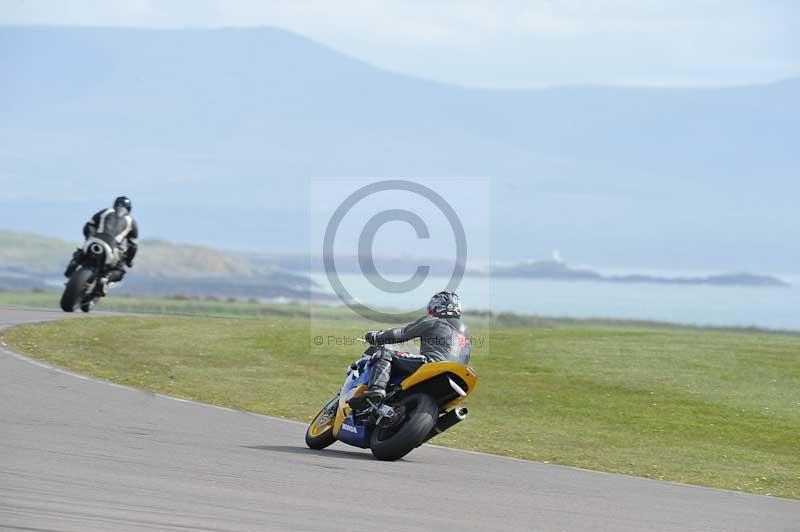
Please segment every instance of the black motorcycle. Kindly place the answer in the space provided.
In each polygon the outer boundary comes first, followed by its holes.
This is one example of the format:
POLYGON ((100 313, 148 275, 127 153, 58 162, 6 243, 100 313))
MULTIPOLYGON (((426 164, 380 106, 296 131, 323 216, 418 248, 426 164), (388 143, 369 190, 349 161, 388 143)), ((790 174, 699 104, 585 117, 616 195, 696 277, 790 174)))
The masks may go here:
POLYGON ((64 312, 73 312, 78 305, 83 312, 89 312, 91 308, 103 294, 103 279, 113 270, 118 267, 122 258, 117 242, 113 236, 105 233, 96 233, 87 239, 78 258, 79 263, 67 283, 61 298, 60 305, 64 312))

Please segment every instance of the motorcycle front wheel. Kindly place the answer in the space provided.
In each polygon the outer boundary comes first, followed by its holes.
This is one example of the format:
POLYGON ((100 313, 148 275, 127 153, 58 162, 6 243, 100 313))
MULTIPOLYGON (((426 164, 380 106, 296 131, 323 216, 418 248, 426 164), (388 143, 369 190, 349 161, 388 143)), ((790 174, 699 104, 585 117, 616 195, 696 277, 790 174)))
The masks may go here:
POLYGON ((308 447, 312 449, 319 450, 324 449, 336 441, 336 439, 333 434, 333 427, 339 398, 337 396, 324 407, 310 423, 306 433, 305 440, 308 447))
POLYGON ((65 288, 61 298, 60 305, 63 311, 68 312, 73 312, 75 308, 82 300, 87 284, 93 275, 92 269, 79 269, 72 275, 65 288))

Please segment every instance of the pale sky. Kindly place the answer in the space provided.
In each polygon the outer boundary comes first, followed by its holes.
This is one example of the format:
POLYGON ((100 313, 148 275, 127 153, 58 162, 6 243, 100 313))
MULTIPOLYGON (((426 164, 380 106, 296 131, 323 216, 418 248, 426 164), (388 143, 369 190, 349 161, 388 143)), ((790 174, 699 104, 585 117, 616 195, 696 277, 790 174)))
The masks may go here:
POLYGON ((0 24, 85 25, 159 27, 275 26, 297 32, 377 66, 402 73, 468 86, 525 87, 582 83, 627 85, 710 86, 767 82, 800 75, 800 0, 455 0, 433 1, 232 0, 0 0, 0 24))

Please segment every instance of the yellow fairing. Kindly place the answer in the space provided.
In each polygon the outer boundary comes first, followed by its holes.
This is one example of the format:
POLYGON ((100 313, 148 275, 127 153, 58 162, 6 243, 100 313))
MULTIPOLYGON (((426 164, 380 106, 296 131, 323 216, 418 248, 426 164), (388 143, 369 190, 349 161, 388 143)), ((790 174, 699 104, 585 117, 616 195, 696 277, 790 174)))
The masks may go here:
POLYGON ((451 373, 456 375, 462 379, 467 385, 466 396, 460 396, 444 406, 445 411, 467 398, 473 391, 477 384, 477 376, 474 370, 468 366, 454 362, 443 361, 427 363, 423 365, 411 375, 402 381, 400 385, 403 390, 407 390, 415 385, 432 378, 445 373, 451 373))
POLYGON ((344 420, 350 413, 351 409, 347 403, 351 398, 360 395, 365 392, 368 388, 366 385, 361 385, 355 389, 354 393, 346 395, 340 396, 336 415, 333 426, 333 436, 337 438, 344 420))

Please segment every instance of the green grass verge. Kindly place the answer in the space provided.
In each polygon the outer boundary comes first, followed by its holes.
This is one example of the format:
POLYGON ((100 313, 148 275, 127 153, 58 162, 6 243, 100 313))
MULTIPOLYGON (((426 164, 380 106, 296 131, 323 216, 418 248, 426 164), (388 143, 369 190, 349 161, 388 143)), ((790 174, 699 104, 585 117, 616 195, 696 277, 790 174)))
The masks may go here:
MULTIPOLYGON (((309 316, 309 305, 293 304, 266 304, 236 300, 172 298, 158 297, 138 297, 116 295, 102 299, 95 310, 131 313, 143 313, 239 318, 296 317, 309 316)), ((59 302, 61 294, 53 292, 36 292, 0 291, 0 306, 30 307, 60 309, 59 302)))
MULTIPOLYGON (((800 336, 640 327, 565 327, 475 329, 474 335, 485 342, 476 348, 473 361, 481 382, 470 402, 471 419, 433 440, 444 445, 586 468, 800 499, 800 336)), ((116 317, 72 320, 18 327, 5 332, 5 341, 15 349, 47 362, 108 380, 199 401, 308 421, 340 386, 346 365, 358 355, 358 345, 314 345, 313 336, 359 336, 366 327, 356 322, 283 317, 255 320, 186 317, 116 317)))

